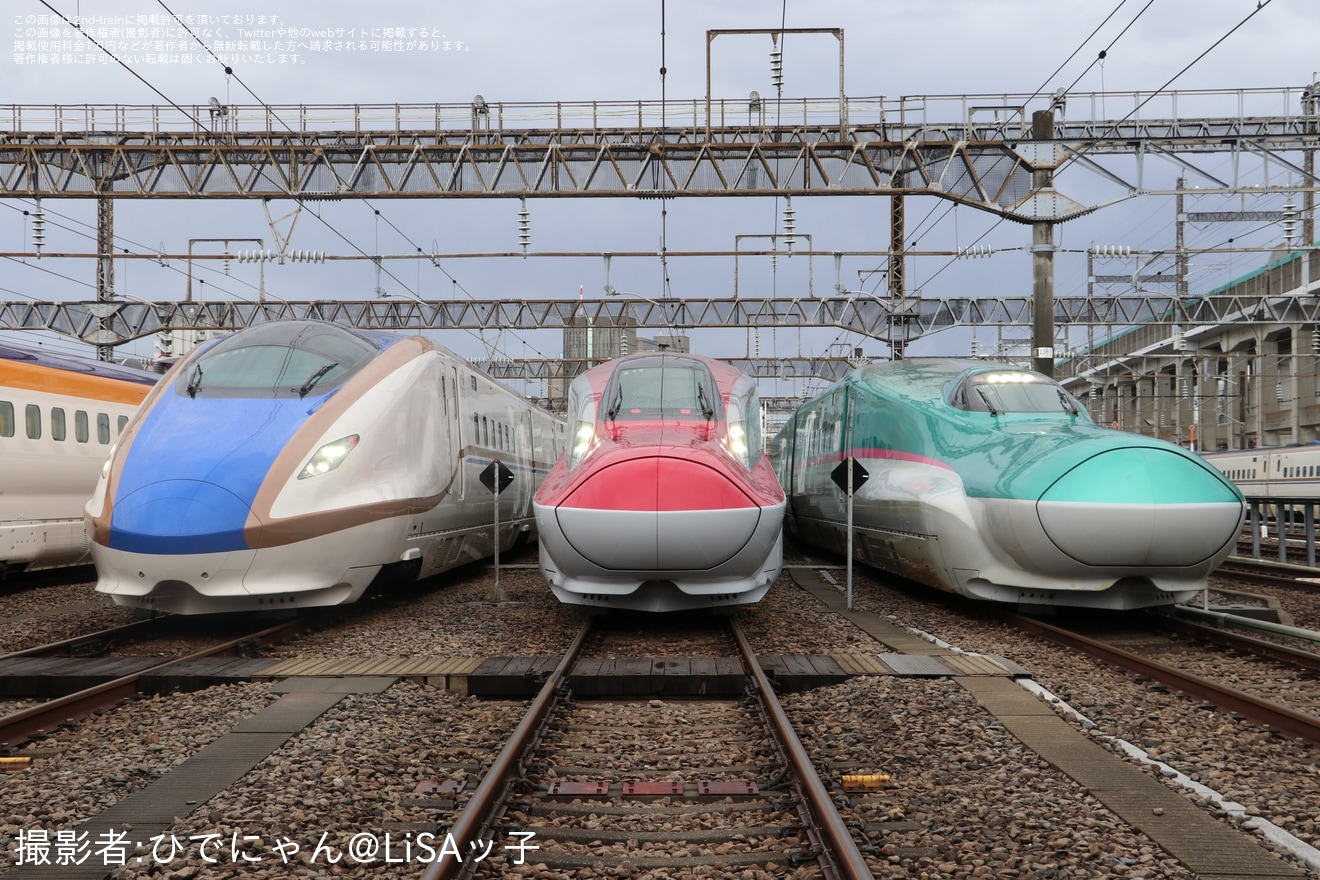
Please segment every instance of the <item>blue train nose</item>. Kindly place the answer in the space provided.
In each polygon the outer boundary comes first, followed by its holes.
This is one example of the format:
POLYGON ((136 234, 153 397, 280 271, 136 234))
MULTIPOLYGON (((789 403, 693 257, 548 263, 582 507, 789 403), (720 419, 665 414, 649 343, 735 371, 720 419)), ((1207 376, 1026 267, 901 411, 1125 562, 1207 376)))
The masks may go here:
POLYGON ((214 483, 197 480, 175 479, 150 483, 116 500, 112 513, 109 545, 114 549, 142 553, 186 554, 218 552, 247 549, 243 531, 251 514, 249 506, 232 492, 214 483))
POLYGON ((1207 561, 1234 539, 1241 525, 1244 507, 1237 491, 1213 470, 1175 451, 1144 447, 1131 447, 1102 452, 1074 467, 1053 483, 1041 496, 1036 506, 1040 522, 1048 538, 1064 553, 1083 564, 1099 566, 1193 566, 1207 561))

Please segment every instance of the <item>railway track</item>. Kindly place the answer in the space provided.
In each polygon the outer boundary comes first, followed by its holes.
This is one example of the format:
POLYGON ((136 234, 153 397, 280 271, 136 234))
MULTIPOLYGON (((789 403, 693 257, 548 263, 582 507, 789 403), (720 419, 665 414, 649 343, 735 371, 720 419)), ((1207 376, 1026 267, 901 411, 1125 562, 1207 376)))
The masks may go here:
POLYGON ((1320 593, 1320 569, 1299 565, 1242 557, 1231 557, 1214 572, 1215 576, 1272 586, 1282 586, 1314 593, 1320 593))
POLYGON ((1130 617, 1119 627, 1089 627, 1087 634, 1015 613, 1005 613, 1005 619, 1021 629, 1203 699, 1217 707, 1267 725, 1284 734, 1320 743, 1320 700, 1306 683, 1320 670, 1320 655, 1185 621, 1159 619, 1158 623, 1132 627, 1130 617), (1230 650, 1207 653, 1206 644, 1230 650))
MULTIPOLYGON (((535 838, 535 863, 571 871, 602 864, 615 871, 819 863, 822 876, 848 878, 872 876, 736 622, 729 622, 751 685, 743 700, 709 700, 575 701, 565 687, 567 675, 593 633, 590 622, 578 635, 449 832, 460 843, 511 834, 535 838)), ((424 873, 425 880, 463 876, 481 871, 471 863, 443 856, 424 873)), ((616 639, 595 635, 598 648, 613 645, 616 639)))
POLYGON ((168 659, 110 681, 77 691, 0 717, 0 745, 11 745, 102 708, 139 694, 141 682, 150 677, 159 677, 178 665, 204 658, 246 656, 257 646, 286 640, 304 631, 308 624, 305 618, 295 618, 185 655, 168 659))

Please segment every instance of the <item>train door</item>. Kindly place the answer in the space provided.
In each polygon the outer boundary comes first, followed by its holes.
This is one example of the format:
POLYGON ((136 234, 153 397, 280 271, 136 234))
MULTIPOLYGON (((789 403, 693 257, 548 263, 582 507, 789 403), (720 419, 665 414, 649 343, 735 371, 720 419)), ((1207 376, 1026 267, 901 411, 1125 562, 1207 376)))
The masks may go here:
POLYGON ((463 396, 462 378, 457 367, 450 367, 451 393, 449 402, 452 408, 446 421, 455 469, 453 491, 460 502, 464 500, 466 476, 465 457, 465 447, 463 431, 465 425, 464 416, 466 409, 462 404, 463 396))
POLYGON ((516 435, 513 454, 515 462, 522 466, 518 467, 520 485, 516 514, 520 519, 532 516, 532 497, 536 487, 535 480, 537 463, 535 459, 533 437, 533 414, 525 408, 516 418, 515 423, 516 435))

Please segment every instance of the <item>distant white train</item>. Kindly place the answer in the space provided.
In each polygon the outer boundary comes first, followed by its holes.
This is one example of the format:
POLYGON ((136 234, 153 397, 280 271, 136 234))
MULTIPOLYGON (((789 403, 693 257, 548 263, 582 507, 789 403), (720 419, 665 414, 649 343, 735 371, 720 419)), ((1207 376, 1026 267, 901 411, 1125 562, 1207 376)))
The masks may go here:
POLYGON ((1202 453, 1203 458, 1223 473, 1238 486, 1245 496, 1252 498, 1284 498, 1297 499, 1320 498, 1320 444, 1213 451, 1202 453))
POLYGON ((83 511, 114 442, 160 375, 88 359, 57 355, 4 342, 0 347, 0 578, 9 573, 90 563, 83 511))
POLYGON ((487 482, 492 468, 513 478, 499 493, 499 545, 504 550, 535 535, 531 496, 562 448, 565 425, 423 335, 359 332, 323 322, 291 321, 258 325, 205 344, 180 361, 158 386, 129 426, 86 509, 99 578, 97 588, 121 605, 186 614, 295 608, 354 603, 382 571, 413 581, 494 554, 495 497, 487 482))

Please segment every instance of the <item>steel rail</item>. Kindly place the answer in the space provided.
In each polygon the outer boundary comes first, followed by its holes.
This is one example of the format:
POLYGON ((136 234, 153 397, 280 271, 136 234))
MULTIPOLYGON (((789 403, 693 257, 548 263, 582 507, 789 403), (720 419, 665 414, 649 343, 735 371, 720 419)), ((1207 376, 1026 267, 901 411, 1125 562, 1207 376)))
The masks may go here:
POLYGON ((7 653, 0 655, 0 661, 29 657, 47 656, 61 654, 76 656, 78 648, 91 645, 112 644, 122 639, 148 633, 159 627, 163 618, 151 618, 63 640, 7 653))
POLYGON ((830 853, 841 876, 850 880, 867 880, 874 876, 864 859, 793 727, 791 722, 775 695, 768 678, 757 662, 748 640, 736 621, 732 621, 733 630, 745 666, 753 680, 763 707, 783 747, 813 815, 831 849, 830 853))
MULTIPOLYGON (((1320 671, 1320 654, 1222 629, 1218 627, 1173 617, 1160 616, 1159 625, 1180 633, 1281 663, 1312 670, 1320 671)), ((1175 608, 1175 614, 1181 610, 1175 608)))
POLYGON ((81 717, 97 709, 137 695, 140 680, 145 676, 154 675, 177 664, 207 657, 233 655, 240 647, 255 641, 271 641, 272 636, 287 638, 305 629, 308 623, 302 618, 297 618, 257 632, 178 658, 171 659, 126 676, 13 713, 0 719, 0 745, 14 745, 61 722, 81 717))
MULTIPOLYGON (((512 773, 555 700, 557 691, 567 679, 568 673, 582 648, 592 627, 588 619, 557 666, 545 682, 512 735, 483 777, 477 788, 449 831, 449 836, 461 846, 462 842, 476 840, 475 834, 491 821, 493 812, 510 784, 512 773)), ((427 866, 420 880, 446 880, 457 875, 465 866, 461 859, 442 852, 439 858, 427 866)))
POLYGON ((1302 579, 1320 575, 1320 571, 1308 567, 1270 561, 1230 557, 1212 573, 1217 576, 1238 579, 1266 585, 1281 586, 1309 592, 1320 592, 1320 586, 1302 579))
POLYGON ((1311 716, 1158 662, 1024 615, 1009 612, 1004 615, 1006 620, 1023 630, 1040 636, 1063 646, 1078 650, 1133 673, 1147 676, 1186 693, 1200 697, 1228 711, 1235 712, 1256 722, 1268 725, 1285 734, 1320 743, 1320 718, 1311 716))

